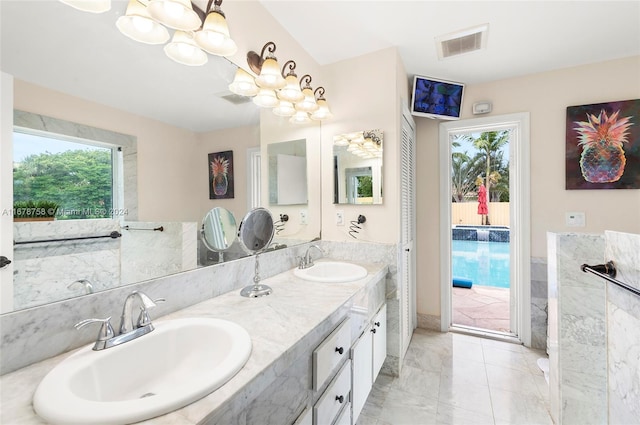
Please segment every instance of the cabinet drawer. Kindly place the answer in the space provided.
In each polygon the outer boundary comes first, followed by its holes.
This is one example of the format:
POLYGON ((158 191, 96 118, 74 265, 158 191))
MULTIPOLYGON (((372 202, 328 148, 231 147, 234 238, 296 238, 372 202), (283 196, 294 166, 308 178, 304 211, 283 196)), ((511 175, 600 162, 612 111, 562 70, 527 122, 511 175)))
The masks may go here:
POLYGON ((334 424, 335 425, 351 425, 351 415, 350 413, 351 409, 351 405, 347 404, 343 409, 338 418, 334 424))
POLYGON ((337 366, 341 363, 343 359, 348 358, 351 344, 351 332, 349 319, 346 319, 313 351, 313 390, 317 391, 321 388, 330 376, 337 366))
POLYGON ((351 361, 348 360, 320 398, 314 407, 314 425, 323 425, 332 424, 337 415, 344 406, 349 403, 351 384, 351 361))

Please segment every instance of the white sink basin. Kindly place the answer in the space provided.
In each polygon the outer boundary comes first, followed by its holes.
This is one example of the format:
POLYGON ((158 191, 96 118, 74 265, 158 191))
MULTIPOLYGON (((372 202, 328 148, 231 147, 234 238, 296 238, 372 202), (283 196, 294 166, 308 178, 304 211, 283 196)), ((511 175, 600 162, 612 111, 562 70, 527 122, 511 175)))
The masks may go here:
POLYGON ((303 269, 295 268, 294 275, 300 278, 311 281, 336 283, 341 282, 348 282, 358 280, 367 276, 367 270, 363 267, 353 263, 333 261, 316 262, 312 267, 303 269))
POLYGON ((193 318, 172 320, 155 324, 156 329, 148 334, 118 346, 99 351, 92 351, 93 344, 80 350, 57 365, 39 384, 33 399, 34 407, 39 416, 53 424, 125 424, 140 421, 170 412, 193 402, 217 389, 234 376, 244 365, 250 356, 252 345, 250 337, 245 329, 234 323, 225 320, 193 318))

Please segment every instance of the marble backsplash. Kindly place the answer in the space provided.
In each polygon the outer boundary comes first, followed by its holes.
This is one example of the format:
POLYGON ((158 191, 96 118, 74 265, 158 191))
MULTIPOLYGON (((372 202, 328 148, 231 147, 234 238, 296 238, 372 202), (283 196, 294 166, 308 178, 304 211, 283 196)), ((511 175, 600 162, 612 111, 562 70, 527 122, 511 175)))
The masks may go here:
MULTIPOLYGON (((153 318, 160 317, 230 291, 237 290, 253 283, 255 256, 237 260, 109 290, 55 303, 0 315, 0 325, 2 352, 0 360, 0 374, 4 374, 92 342, 95 338, 96 329, 75 330, 73 324, 88 318, 120 317, 123 301, 132 290, 142 290, 152 298, 166 297, 166 302, 160 304, 150 312, 153 318)), ((333 258, 371 263, 388 263, 392 271, 387 277, 387 298, 393 301, 396 271, 396 246, 362 242, 346 243, 318 241, 328 257, 333 258)), ((304 254, 309 244, 304 244, 260 254, 260 276, 267 278, 293 268, 298 264, 298 258, 304 254)), ((399 354, 399 349, 390 346, 390 372, 398 372, 400 356, 395 357, 394 350, 399 354)), ((387 340, 399 347, 398 338, 389 328, 387 340)), ((400 321, 390 314, 389 324, 400 321)))
MULTIPOLYGON (((607 369, 608 383, 608 422, 612 424, 627 424, 638 423, 640 416, 640 296, 607 282, 607 332, 608 340, 607 349, 608 365, 607 369)), ((606 241, 605 259, 614 261, 617 271, 616 279, 640 290, 640 235, 608 231, 604 233, 606 241)))

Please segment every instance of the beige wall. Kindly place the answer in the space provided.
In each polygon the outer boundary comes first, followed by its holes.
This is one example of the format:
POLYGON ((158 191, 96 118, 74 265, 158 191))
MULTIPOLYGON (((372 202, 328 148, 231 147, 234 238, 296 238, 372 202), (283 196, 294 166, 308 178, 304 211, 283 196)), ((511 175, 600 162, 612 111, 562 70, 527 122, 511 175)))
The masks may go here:
MULTIPOLYGON (((605 229, 640 234, 640 190, 593 190, 565 191, 565 119, 567 106, 640 98, 640 56, 628 58, 488 83, 468 86, 465 94, 463 118, 471 118, 471 105, 475 102, 487 100, 493 102, 492 116, 520 112, 530 112, 531 138, 531 257, 546 257, 546 232, 602 233, 605 229), (585 212, 587 225, 583 228, 573 228, 565 226, 565 212, 585 212)), ((418 299, 418 314, 440 315, 440 287, 438 269, 440 255, 438 234, 439 214, 439 166, 437 160, 438 122, 423 118, 416 118, 418 130, 417 210, 418 218, 418 269, 417 273, 418 299)))
MULTIPOLYGON (((397 172, 399 160, 399 127, 398 92, 396 84, 398 77, 398 56, 395 47, 355 58, 338 62, 324 67, 323 73, 327 83, 327 98, 334 114, 334 119, 322 123, 322 239, 335 241, 352 240, 348 233, 350 221, 355 220, 361 213, 367 220, 358 236, 358 240, 387 243, 397 243, 399 239, 399 176, 397 172), (383 130, 383 204, 370 206, 333 204, 333 161, 332 152, 333 136, 344 133, 377 128, 383 130), (346 226, 337 226, 335 222, 335 214, 337 210, 343 210, 346 226)), ((407 80, 403 72, 402 79, 407 80)))
POLYGON ((228 129, 205 133, 198 135, 197 162, 195 166, 196 176, 194 182, 199 196, 197 202, 200 220, 211 208, 221 207, 231 211, 239 224, 247 211, 247 149, 260 146, 260 130, 259 125, 228 129), (208 153, 233 150, 234 187, 234 198, 209 200, 208 173, 208 153))

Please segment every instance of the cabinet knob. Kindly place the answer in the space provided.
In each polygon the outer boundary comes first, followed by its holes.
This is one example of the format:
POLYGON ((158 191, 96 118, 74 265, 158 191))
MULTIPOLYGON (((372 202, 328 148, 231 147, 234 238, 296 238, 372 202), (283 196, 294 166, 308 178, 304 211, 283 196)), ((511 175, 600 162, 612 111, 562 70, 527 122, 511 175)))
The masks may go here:
POLYGON ((374 328, 370 330, 372 331, 371 332, 375 334, 377 330, 374 328))
POLYGON ((0 268, 3 268, 10 264, 11 264, 11 260, 4 256, 0 256, 0 268))
POLYGON ((344 352, 344 348, 342 347, 336 347, 335 350, 335 352, 338 352, 341 356, 344 352))
POLYGON ((335 400, 337 400, 341 405, 344 401, 344 396, 340 395, 341 396, 336 396, 335 400))
POLYGON ((379 322, 375 322, 375 324, 374 322, 375 326, 380 327, 381 323, 379 322))

